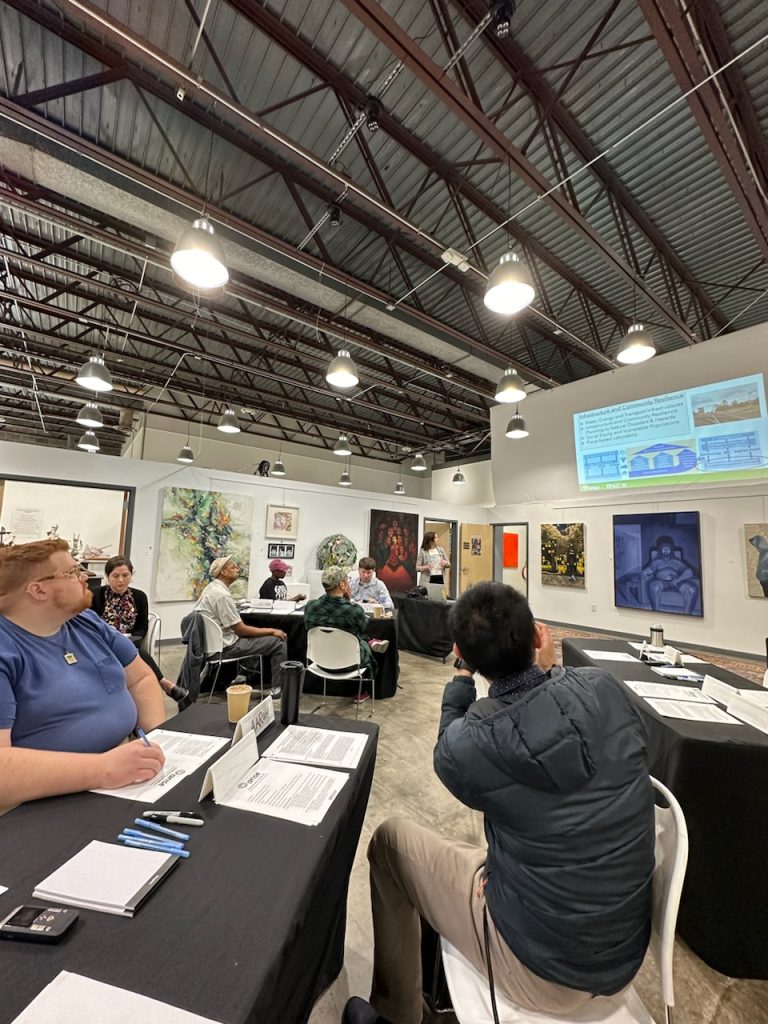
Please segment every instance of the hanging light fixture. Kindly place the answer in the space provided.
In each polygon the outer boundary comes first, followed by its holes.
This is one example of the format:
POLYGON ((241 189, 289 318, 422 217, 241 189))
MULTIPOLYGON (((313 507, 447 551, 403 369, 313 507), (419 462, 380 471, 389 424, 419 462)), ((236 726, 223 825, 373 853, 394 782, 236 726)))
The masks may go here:
POLYGON ((348 440, 347 435, 342 433, 339 437, 333 449, 333 453, 338 456, 346 457, 351 455, 351 449, 348 440))
POLYGON ((395 486, 393 494, 400 496, 405 496, 406 492, 402 481, 398 481, 395 486))
POLYGON ((650 335, 645 329, 642 323, 635 322, 630 325, 626 334, 620 344, 616 357, 618 362, 629 365, 643 362, 653 357, 656 353, 655 343, 650 335))
POLYGON ((86 430, 80 438, 77 444, 78 448, 87 452, 92 453, 98 452, 100 448, 99 442, 93 430, 86 430))
POLYGON ((78 413, 76 419, 77 423, 88 428, 99 428, 103 427, 103 419, 99 409, 95 403, 91 402, 87 402, 78 413))
POLYGON ((351 458, 347 463, 346 469, 342 473, 339 481, 339 485, 343 487, 350 487, 352 484, 350 469, 351 469, 351 458))
POLYGON ((230 434, 238 433, 241 429, 236 415, 234 410, 230 405, 221 416, 217 425, 217 429, 222 432, 230 434))
POLYGON ((413 462, 410 469, 415 472, 425 472, 428 468, 423 455, 419 453, 414 456, 413 462))
POLYGON ((282 449, 281 447, 278 456, 278 457, 272 469, 272 475, 278 477, 282 477, 286 476, 286 471, 285 466, 282 460, 282 449))
POLYGON ((111 375, 102 357, 97 355, 92 355, 81 367, 75 379, 78 384, 84 388, 96 392, 107 392, 113 389, 111 375))
POLYGON ((466 485, 466 481, 465 477, 460 468, 454 473, 452 480, 452 484, 457 485, 466 485))
POLYGON ((493 312, 504 315, 511 315, 521 311, 533 301, 535 292, 529 270, 517 254, 509 251, 502 255, 499 264, 489 276, 484 297, 485 306, 493 312))
POLYGON ((515 414, 511 419, 508 424, 505 434, 506 437, 514 439, 521 439, 529 436, 529 432, 527 428, 526 422, 519 414, 517 408, 515 414))
POLYGON ((495 400, 501 403, 509 403, 523 401, 527 396, 527 392, 523 389, 522 381, 516 370, 507 367, 498 384, 495 395, 495 400))
POLYGON ((510 23, 515 11, 515 0, 496 0, 492 6, 493 29, 495 34, 498 39, 506 39, 509 35, 511 26, 510 23))
POLYGON ((355 365, 347 349, 339 349, 337 356, 330 361, 326 375, 326 380, 333 387, 339 389, 348 389, 355 386, 359 379, 355 365))
POLYGON ((329 226, 332 228, 338 228, 341 224, 341 207, 336 203, 330 203, 327 207, 327 211, 329 219, 329 226))
POLYGON ((366 113, 366 128, 372 133, 378 130, 382 111, 382 106, 380 101, 377 97, 370 96, 367 101, 365 115, 366 113))
POLYGON ((181 236, 170 259, 173 270, 186 282, 196 288, 203 290, 222 288, 229 281, 229 274, 224 261, 224 252, 211 224, 205 217, 196 220, 181 236))
POLYGON ((181 449, 177 457, 176 462, 187 464, 194 462, 194 454, 189 444, 187 442, 181 449))

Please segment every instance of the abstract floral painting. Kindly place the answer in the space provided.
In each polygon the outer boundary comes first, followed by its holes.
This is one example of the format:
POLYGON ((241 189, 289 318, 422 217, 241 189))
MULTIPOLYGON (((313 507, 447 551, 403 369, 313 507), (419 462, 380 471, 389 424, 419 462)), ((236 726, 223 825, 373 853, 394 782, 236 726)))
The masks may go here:
POLYGON ((173 487, 164 489, 157 570, 154 592, 157 601, 195 601, 210 580, 208 569, 213 559, 222 555, 230 555, 241 567, 241 576, 231 588, 234 597, 247 594, 248 572, 250 562, 253 513, 252 498, 214 491, 173 487))

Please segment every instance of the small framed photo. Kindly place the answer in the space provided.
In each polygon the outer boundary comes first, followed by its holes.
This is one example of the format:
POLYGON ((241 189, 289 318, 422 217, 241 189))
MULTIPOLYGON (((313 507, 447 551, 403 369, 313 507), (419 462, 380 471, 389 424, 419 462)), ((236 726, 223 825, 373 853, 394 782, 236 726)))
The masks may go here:
POLYGON ((297 540, 299 511, 298 507, 281 506, 269 504, 267 508, 267 517, 265 533, 266 538, 281 540, 297 540))
POLYGON ((288 544, 270 543, 268 546, 268 558, 271 559, 276 558, 289 559, 293 559, 295 555, 295 544, 288 544))

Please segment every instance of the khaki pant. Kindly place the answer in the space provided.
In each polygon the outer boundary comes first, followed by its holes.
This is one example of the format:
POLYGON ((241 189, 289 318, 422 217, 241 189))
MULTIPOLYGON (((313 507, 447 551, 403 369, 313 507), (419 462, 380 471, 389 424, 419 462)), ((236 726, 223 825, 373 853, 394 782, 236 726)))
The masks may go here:
MULTIPOLYGON (((420 936, 420 916, 460 951, 479 970, 487 976, 483 924, 482 876, 487 850, 465 843, 446 839, 404 818, 391 818, 378 827, 369 846, 374 942, 374 968, 371 1001, 378 1013, 394 1024, 422 1024, 420 936)), ((490 948, 496 989, 520 1007, 556 1014, 571 1013, 592 998, 589 993, 577 991, 539 978, 519 961, 498 934, 488 913, 490 948)))

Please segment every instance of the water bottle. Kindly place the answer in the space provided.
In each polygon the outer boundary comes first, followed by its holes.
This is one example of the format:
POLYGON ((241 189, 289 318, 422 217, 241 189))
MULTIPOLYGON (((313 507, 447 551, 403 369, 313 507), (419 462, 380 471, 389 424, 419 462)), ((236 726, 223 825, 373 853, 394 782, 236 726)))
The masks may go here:
POLYGON ((665 644, 662 625, 655 624, 650 627, 649 645, 653 647, 664 647, 665 644))
POLYGON ((282 679, 281 708, 281 723, 285 725, 295 724, 298 720, 299 704, 301 692, 301 686, 303 679, 304 665, 298 661, 287 661, 280 664, 282 679))

